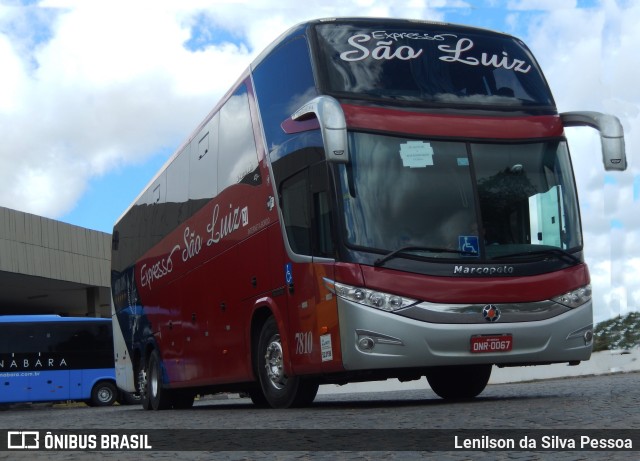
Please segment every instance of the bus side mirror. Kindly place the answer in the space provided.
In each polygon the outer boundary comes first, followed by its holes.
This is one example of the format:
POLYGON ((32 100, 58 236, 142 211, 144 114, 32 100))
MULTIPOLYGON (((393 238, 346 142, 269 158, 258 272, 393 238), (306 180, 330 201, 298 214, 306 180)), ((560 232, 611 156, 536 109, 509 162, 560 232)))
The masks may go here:
POLYGON ((568 112, 560 114, 562 122, 565 127, 588 126, 596 129, 600 132, 603 160, 605 170, 610 171, 615 170, 622 171, 626 170, 627 164, 626 158, 623 128, 618 118, 612 115, 595 112, 586 111, 582 112, 568 112))
POLYGON ((305 104, 290 116, 292 120, 299 121, 303 121, 316 116, 319 123, 325 148, 327 160, 332 162, 345 163, 349 163, 347 133, 345 115, 338 101, 330 96, 319 96, 305 104))

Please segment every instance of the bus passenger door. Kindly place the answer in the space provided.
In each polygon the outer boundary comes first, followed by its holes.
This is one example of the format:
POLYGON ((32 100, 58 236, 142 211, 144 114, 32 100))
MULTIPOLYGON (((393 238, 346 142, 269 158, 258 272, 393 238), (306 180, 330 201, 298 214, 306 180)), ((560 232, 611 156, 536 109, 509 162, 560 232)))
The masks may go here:
POLYGON ((331 211, 329 200, 327 166, 325 162, 320 162, 305 169, 283 181, 280 187, 281 207, 283 215, 287 241, 290 248, 291 257, 287 256, 283 270, 288 300, 289 340, 289 348, 294 373, 318 373, 326 370, 326 366, 337 359, 336 355, 339 351, 337 328, 337 307, 334 297, 324 284, 323 278, 333 279, 334 266, 333 227, 331 211))

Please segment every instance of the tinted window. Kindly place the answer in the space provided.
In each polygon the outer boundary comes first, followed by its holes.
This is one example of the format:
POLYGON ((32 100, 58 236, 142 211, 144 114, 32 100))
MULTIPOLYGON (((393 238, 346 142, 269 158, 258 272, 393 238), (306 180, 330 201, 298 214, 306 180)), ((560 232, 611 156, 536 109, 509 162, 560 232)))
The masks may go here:
POLYGON ((178 154, 167 168, 167 188, 166 201, 176 203, 185 202, 188 200, 189 188, 189 181, 187 180, 189 176, 189 161, 190 145, 188 145, 178 154))
MULTIPOLYGON (((291 249, 297 254, 310 255, 322 257, 334 257, 334 250, 332 228, 333 215, 328 191, 329 187, 328 171, 326 162, 321 161, 306 167, 295 174, 291 175, 281 183, 280 190, 281 207, 287 235, 291 249)), ((322 152, 318 149, 308 148, 296 152, 280 160, 278 170, 282 172, 288 170, 294 170, 304 162, 308 162, 322 152)))
POLYGON ((273 51, 257 68, 254 72, 254 82, 266 138, 269 151, 284 142, 285 136, 280 124, 305 103, 314 98, 317 94, 315 87, 307 42, 303 37, 299 37, 282 45, 273 51))
POLYGON ((523 43, 510 36, 471 29, 433 24, 387 25, 331 23, 316 26, 320 51, 320 64, 323 86, 328 92, 340 95, 353 94, 375 98, 422 102, 438 105, 494 105, 503 107, 542 106, 548 107, 554 104, 546 83, 533 57, 523 43))
POLYGON ((294 253, 306 255, 311 255, 311 216, 308 197, 309 186, 308 169, 283 182, 281 193, 282 201, 282 211, 287 235, 290 246, 294 253))
MULTIPOLYGON (((261 183, 258 168, 258 160, 254 137, 250 111, 246 88, 243 84, 230 98, 220 110, 219 133, 218 176, 218 192, 223 191, 226 187, 239 183, 257 184, 261 183)), ((203 153, 205 148, 200 146, 203 153)))
POLYGON ((218 123, 219 115, 217 114, 205 126, 192 141, 190 146, 189 183, 189 198, 192 200, 211 198, 215 196, 217 192, 217 186, 216 167, 218 152, 218 123))

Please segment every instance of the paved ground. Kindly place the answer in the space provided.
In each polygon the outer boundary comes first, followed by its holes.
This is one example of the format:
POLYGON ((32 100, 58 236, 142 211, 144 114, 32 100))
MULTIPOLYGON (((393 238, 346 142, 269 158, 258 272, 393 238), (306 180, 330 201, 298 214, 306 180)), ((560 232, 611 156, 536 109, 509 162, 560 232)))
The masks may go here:
POLYGON ((0 410, 0 437, 6 437, 6 430, 48 430, 54 432, 101 434, 109 430, 150 435, 155 450, 141 452, 99 451, 0 452, 0 459, 85 460, 89 459, 238 460, 316 460, 413 460, 429 458, 444 460, 506 459, 511 460, 638 459, 640 451, 640 373, 619 373, 588 377, 490 385, 475 401, 444 402, 428 389, 399 391, 326 394, 320 395, 309 409, 267 410, 255 408, 248 399, 230 398, 200 400, 193 409, 157 412, 145 411, 136 406, 94 408, 78 405, 48 405, 16 406, 0 410), (516 450, 484 452, 455 449, 452 437, 480 437, 484 435, 521 440, 526 436, 540 439, 544 435, 565 440, 602 430, 605 437, 634 437, 635 452, 601 451, 581 451, 559 452, 516 450), (440 452, 443 436, 447 448, 440 452), (320 441, 325 449, 316 450, 320 441), (392 445, 380 445, 386 441, 392 445))
MULTIPOLYGON (((494 367, 492 373, 490 384, 512 383, 570 377, 600 375, 624 372, 635 372, 640 371, 640 348, 636 348, 629 351, 601 352, 594 353, 589 361, 582 362, 579 366, 569 366, 565 364, 557 364, 541 366, 527 367, 501 368, 494 367)), ((343 386, 329 385, 321 386, 319 394, 377 392, 412 389, 423 389, 428 387, 427 379, 423 378, 421 380, 402 383, 395 379, 381 382, 365 383, 356 383, 343 386)))

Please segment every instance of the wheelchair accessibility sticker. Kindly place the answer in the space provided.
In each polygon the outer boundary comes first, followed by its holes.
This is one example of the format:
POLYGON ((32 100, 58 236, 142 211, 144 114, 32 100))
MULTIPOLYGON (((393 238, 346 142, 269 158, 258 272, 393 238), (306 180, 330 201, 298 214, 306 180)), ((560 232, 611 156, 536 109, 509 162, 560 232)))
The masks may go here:
POLYGON ((478 236, 459 236, 459 241, 458 250, 463 252, 463 256, 468 256, 475 257, 479 256, 479 241, 478 236))
POLYGON ((286 265, 285 263, 285 280, 287 285, 291 285, 293 282, 292 265, 291 263, 287 263, 286 265))

